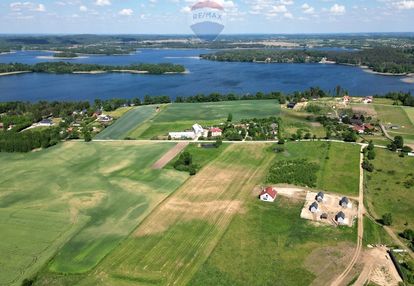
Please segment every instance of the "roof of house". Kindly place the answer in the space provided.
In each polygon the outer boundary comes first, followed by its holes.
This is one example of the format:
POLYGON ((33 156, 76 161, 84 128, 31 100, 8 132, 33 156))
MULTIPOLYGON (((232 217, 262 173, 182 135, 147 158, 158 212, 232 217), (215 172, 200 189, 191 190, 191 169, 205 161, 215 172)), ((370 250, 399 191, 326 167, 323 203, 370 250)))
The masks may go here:
POLYGON ((317 202, 313 202, 310 207, 310 209, 314 208, 318 209, 319 206, 317 202))
POLYGON ((365 127, 363 126, 358 125, 354 125, 352 126, 354 131, 365 131, 365 127))
POLYGON ((368 123, 366 125, 365 123, 365 128, 370 129, 374 129, 374 126, 368 123))
POLYGON ((345 215, 341 210, 336 216, 337 220, 339 218, 345 219, 345 215))
POLYGON ((222 129, 215 127, 214 127, 209 130, 212 132, 222 132, 222 129))
POLYGON ((271 187, 268 187, 263 190, 262 191, 260 195, 261 196, 265 194, 267 194, 273 198, 273 199, 276 198, 277 194, 277 191, 275 190, 271 187))
POLYGON ((195 123, 192 127, 195 133, 202 133, 204 130, 202 126, 196 123, 196 125, 195 123))
POLYGON ((40 121, 40 123, 45 124, 51 124, 52 122, 52 120, 50 119, 44 119, 40 121))
POLYGON ((341 204, 344 203, 348 204, 349 203, 349 199, 347 197, 343 197, 340 201, 341 204))
POLYGON ((319 192, 317 195, 317 197, 322 197, 323 198, 324 197, 324 193, 323 192, 319 192))

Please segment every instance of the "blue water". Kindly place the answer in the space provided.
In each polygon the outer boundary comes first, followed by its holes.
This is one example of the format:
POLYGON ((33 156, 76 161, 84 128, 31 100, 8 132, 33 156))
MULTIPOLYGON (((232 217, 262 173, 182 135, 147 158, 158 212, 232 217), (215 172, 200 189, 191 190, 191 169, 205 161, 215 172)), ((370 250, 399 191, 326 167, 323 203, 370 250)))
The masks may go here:
MULTIPOLYGON (((71 62, 116 65, 124 65, 143 62, 153 63, 168 62, 185 65, 191 73, 183 75, 147 75, 125 74, 76 75, 68 74, 63 75, 45 74, 26 74, 0 77, 0 101, 21 100, 29 101, 48 100, 88 100, 112 98, 129 98, 147 95, 187 96, 202 93, 220 92, 225 93, 233 92, 242 94, 247 93, 278 91, 289 92, 304 90, 313 86, 318 86, 325 90, 330 91, 334 90, 335 86, 340 85, 354 95, 360 95, 383 94, 390 91, 414 91, 414 84, 403 83, 400 77, 378 75, 367 73, 358 68, 338 65, 306 64, 267 64, 214 62, 197 59, 198 54, 213 52, 208 50, 186 50, 144 49, 134 54, 118 56, 90 56, 83 58, 71 60, 71 62)), ((40 56, 52 56, 50 52, 27 51, 10 54, 0 55, 0 62, 6 63, 13 62, 18 62, 30 64, 50 60, 38 58, 40 56)))

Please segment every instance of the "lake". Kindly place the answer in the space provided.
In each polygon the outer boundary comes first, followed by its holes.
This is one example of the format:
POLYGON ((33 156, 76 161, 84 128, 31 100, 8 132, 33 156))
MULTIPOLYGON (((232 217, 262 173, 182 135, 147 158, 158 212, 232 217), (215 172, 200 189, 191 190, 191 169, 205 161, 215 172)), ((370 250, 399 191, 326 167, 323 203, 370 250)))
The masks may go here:
MULTIPOLYGON (((414 84, 405 83, 401 81, 402 77, 377 75, 368 73, 359 68, 355 67, 337 65, 309 64, 269 64, 216 62, 201 60, 197 57, 203 53, 214 52, 209 50, 143 49, 131 55, 107 56, 91 56, 70 60, 71 62, 116 65, 126 65, 134 63, 152 63, 169 62, 183 65, 189 70, 189 74, 177 75, 100 74, 99 75, 71 74, 56 75, 52 74, 27 74, 8 76, 0 76, 0 101, 20 100, 24 101, 53 100, 92 100, 97 99, 142 97, 146 95, 167 95, 173 98, 177 96, 187 96, 203 93, 207 94, 213 92, 246 94, 247 93, 278 91, 288 92, 299 91, 318 86, 327 91, 333 91, 335 86, 339 85, 349 91, 352 95, 359 96, 378 94, 383 94, 390 91, 414 91, 414 84)), ((31 64, 52 60, 44 57, 52 56, 52 52, 32 51, 22 51, 16 53, 0 55, 0 62, 4 63, 17 62, 31 64)))

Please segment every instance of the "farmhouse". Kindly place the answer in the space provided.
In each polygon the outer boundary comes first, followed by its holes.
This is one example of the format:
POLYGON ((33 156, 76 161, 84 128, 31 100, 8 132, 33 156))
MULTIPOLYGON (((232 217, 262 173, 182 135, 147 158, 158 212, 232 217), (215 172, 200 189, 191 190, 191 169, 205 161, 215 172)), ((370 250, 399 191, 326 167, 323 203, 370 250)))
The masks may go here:
POLYGON ((363 134, 365 131, 365 127, 362 125, 353 125, 352 128, 353 130, 360 134, 363 134))
POLYGON ((55 125, 54 124, 51 119, 45 119, 41 120, 41 121, 37 123, 37 126, 48 127, 55 125))
POLYGON ((260 200, 268 202, 274 202, 277 196, 277 192, 274 188, 270 187, 266 187, 268 188, 263 189, 259 196, 260 200))
POLYGON ((218 137, 222 136, 222 131, 221 129, 216 127, 211 127, 209 131, 211 132, 211 136, 214 137, 218 137))
POLYGON ((316 197, 315 199, 319 202, 323 202, 324 198, 324 193, 323 192, 319 192, 316 197))
POLYGON ((100 115, 99 115, 97 120, 100 122, 110 122, 114 119, 111 116, 102 114, 100 115))
POLYGON ((287 108, 292 109, 294 109, 296 105, 296 103, 294 102, 290 102, 287 104, 287 108))
POLYGON ((364 104, 368 104, 373 103, 373 97, 372 96, 368 96, 364 98, 363 101, 364 104))
POLYGON ((349 204, 349 199, 347 197, 343 197, 340 201, 340 205, 344 208, 347 208, 349 204))
POLYGON ((344 104, 348 104, 351 98, 349 97, 351 96, 344 96, 343 98, 343 102, 344 104))
POLYGON ((319 208, 319 206, 317 202, 313 202, 310 207, 309 210, 313 213, 314 213, 318 212, 319 208))
POLYGON ((340 212, 335 216, 335 220, 340 224, 345 224, 345 216, 344 212, 340 211, 342 212, 340 212))

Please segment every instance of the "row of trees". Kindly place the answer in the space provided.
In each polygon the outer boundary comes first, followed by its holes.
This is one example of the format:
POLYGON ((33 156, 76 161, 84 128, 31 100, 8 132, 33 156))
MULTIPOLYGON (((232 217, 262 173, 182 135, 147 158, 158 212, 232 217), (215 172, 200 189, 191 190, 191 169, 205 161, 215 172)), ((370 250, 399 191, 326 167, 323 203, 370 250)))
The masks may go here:
POLYGON ((55 128, 41 130, 20 132, 0 132, 0 152, 29 152, 34 149, 41 148, 47 148, 51 146, 56 145, 61 140, 59 132, 59 129, 55 128))
POLYGON ((381 98, 381 97, 391 99, 393 100, 395 105, 399 105, 401 104, 405 106, 414 106, 414 97, 410 92, 404 93, 406 92, 390 92, 382 96, 374 96, 381 98))
POLYGON ((137 64, 133 64, 125 66, 99 65, 100 64, 79 64, 64 62, 42 62, 34 65, 30 65, 18 63, 0 64, 0 73, 23 71, 28 71, 42 73, 54 73, 61 74, 79 72, 89 72, 94 71, 111 72, 119 70, 142 71, 151 74, 177 73, 181 73, 185 72, 185 66, 168 63, 152 64, 147 63, 137 64))
POLYGON ((208 60, 235 62, 258 62, 281 63, 315 63, 319 62, 324 58, 339 64, 347 64, 363 66, 367 66, 371 69, 377 72, 390 73, 394 74, 414 72, 414 52, 410 49, 401 49, 389 47, 377 47, 370 49, 364 49, 357 51, 332 51, 310 50, 283 50, 265 49, 233 50, 221 51, 214 53, 201 55, 201 58, 208 60))

